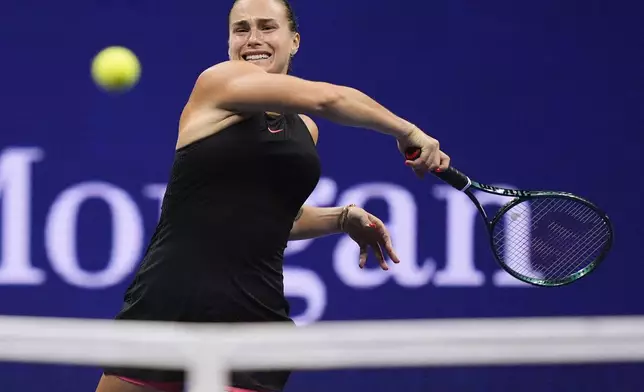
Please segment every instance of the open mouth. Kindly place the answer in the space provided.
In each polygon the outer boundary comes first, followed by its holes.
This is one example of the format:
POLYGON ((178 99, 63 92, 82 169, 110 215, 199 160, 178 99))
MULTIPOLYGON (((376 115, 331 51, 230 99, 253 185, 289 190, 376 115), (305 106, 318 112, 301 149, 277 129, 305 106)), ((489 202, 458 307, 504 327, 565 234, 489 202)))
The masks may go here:
POLYGON ((243 60, 248 61, 257 61, 266 60, 270 58, 272 54, 265 52, 259 52, 261 53, 256 53, 246 54, 242 55, 243 60))

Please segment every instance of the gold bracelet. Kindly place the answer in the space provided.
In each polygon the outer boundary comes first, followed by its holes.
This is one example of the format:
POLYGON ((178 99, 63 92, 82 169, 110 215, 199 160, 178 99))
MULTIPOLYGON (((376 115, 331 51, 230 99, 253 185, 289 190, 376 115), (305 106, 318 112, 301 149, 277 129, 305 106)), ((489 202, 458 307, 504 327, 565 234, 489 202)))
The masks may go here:
POLYGON ((345 225, 349 210, 350 207, 356 207, 356 204, 350 204, 346 206, 345 206, 341 212, 341 213, 338 219, 338 225, 339 229, 341 232, 345 232, 345 225))

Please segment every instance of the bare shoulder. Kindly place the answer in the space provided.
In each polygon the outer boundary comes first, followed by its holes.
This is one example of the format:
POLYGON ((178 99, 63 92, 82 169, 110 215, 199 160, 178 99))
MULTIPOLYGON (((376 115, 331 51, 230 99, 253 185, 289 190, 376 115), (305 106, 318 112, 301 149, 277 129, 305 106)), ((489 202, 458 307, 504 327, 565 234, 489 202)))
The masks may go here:
POLYGON ((187 102, 182 111, 179 122, 179 133, 176 148, 182 147, 215 133, 244 119, 244 113, 223 109, 216 104, 218 95, 221 91, 226 81, 241 75, 259 71, 264 72, 257 66, 240 61, 227 61, 212 66, 206 69, 199 74, 187 102))
POLYGON ((200 79, 207 78, 205 79, 221 76, 228 76, 236 74, 242 74, 252 72, 267 72, 258 66, 249 62, 240 60, 228 60, 213 65, 204 70, 199 77, 200 79))
POLYGON ((233 79, 243 75, 259 72, 266 72, 257 66, 243 61, 226 61, 211 66, 201 72, 198 76, 190 93, 186 107, 186 109, 192 109, 205 107, 209 109, 214 108, 213 103, 216 102, 217 96, 225 89, 225 85, 233 79))
POLYGON ((308 116, 303 114, 299 114, 300 117, 306 125, 309 131, 310 132, 315 144, 317 144, 318 138, 318 133, 319 135, 317 124, 308 116))
POLYGON ((195 91, 199 91, 204 89, 209 90, 216 88, 237 77, 248 74, 265 72, 264 70, 254 64, 238 60, 229 60, 213 65, 202 71, 198 77, 195 84, 195 91))

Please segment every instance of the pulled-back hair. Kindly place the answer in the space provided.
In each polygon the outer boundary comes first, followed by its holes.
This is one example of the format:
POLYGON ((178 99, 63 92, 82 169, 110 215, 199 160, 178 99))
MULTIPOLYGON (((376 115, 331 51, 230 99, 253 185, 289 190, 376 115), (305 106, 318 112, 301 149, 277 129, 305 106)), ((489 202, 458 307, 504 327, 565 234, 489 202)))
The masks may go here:
MULTIPOLYGON (((294 33, 299 33, 299 27, 296 16, 290 3, 288 0, 274 0, 281 2, 285 8, 290 31, 294 33)), ((234 0, 231 9, 231 13, 234 5, 240 0, 234 0)), ((230 22, 230 11, 229 13, 229 24, 230 22)))

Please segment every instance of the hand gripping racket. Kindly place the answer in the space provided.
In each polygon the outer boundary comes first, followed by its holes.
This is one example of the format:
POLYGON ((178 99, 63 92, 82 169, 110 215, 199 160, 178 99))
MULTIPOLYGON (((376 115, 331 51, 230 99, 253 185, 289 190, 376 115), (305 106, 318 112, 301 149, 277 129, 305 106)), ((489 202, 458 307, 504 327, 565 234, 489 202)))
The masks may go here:
MULTIPOLYGON (((432 173, 456 189, 465 193, 474 204, 485 222, 493 255, 502 268, 515 278, 533 285, 547 287, 560 286, 574 282, 592 272, 601 262, 612 247, 613 239, 613 227, 607 215, 591 202, 570 193, 551 191, 531 191, 502 188, 475 182, 452 166, 445 171, 432 173), (513 199, 502 206, 493 218, 489 219, 481 204, 472 192, 473 189, 496 195, 513 197, 513 199)), ((415 160, 420 154, 420 149, 412 148, 406 151, 405 155, 408 160, 415 160)))

